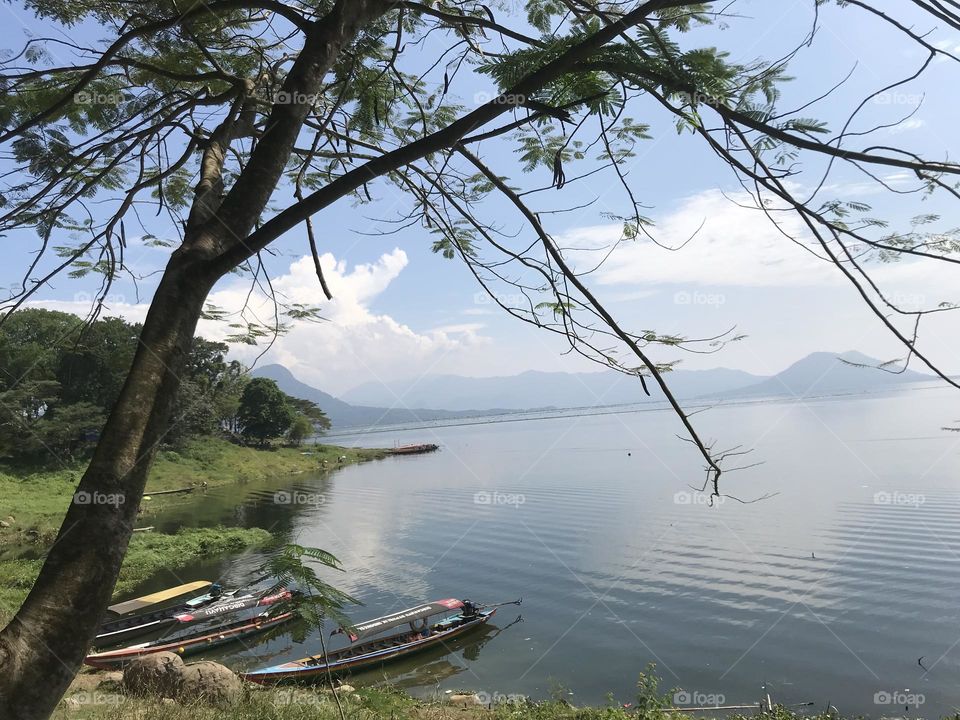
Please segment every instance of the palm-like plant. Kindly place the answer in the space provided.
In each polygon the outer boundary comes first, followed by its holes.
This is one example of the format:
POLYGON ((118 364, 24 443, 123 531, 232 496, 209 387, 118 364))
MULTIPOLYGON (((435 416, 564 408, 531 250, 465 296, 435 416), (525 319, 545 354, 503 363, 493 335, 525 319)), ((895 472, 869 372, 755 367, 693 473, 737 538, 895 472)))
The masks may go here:
MULTIPOLYGON (((298 591, 292 601, 297 612, 309 625, 318 628, 324 662, 328 661, 324 632, 325 620, 332 619, 339 627, 352 631, 354 626, 342 610, 349 604, 363 605, 361 601, 325 582, 319 578, 313 565, 317 564, 340 572, 344 571, 338 559, 332 554, 322 549, 291 543, 285 545, 261 565, 259 570, 265 577, 273 580, 277 586, 286 586, 298 591)), ((346 719, 328 667, 326 676, 341 718, 346 719)))

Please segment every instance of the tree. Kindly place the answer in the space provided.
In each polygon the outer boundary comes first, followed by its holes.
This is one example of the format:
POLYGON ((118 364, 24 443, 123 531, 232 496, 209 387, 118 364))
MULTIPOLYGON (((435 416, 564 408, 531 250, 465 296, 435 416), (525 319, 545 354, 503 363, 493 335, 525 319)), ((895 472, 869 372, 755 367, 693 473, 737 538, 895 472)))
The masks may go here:
POLYGON ((283 436, 291 426, 294 415, 286 401, 286 397, 274 381, 267 378, 254 378, 246 386, 241 397, 238 415, 242 436, 255 440, 264 445, 269 439, 283 436))
POLYGON ((86 402, 108 409, 114 404, 129 370, 136 348, 136 339, 140 332, 139 326, 130 324, 120 318, 108 317, 97 321, 85 328, 74 343, 61 343, 59 364, 56 373, 61 386, 61 401, 65 403, 86 402))
POLYGON ((51 453, 70 461, 93 447, 106 418, 104 411, 99 407, 90 403, 82 402, 55 407, 35 424, 33 431, 26 440, 28 448, 36 455, 51 453))
POLYGON ((328 417, 318 405, 312 401, 287 395, 286 400, 288 404, 295 412, 304 417, 317 429, 321 431, 327 431, 331 426, 331 422, 328 417))
MULTIPOLYGON (((28 7, 53 22, 73 41, 35 38, 3 64, 0 137, 16 170, 0 179, 0 233, 35 228, 38 249, 4 306, 6 323, 61 271, 98 281, 94 317, 118 274, 129 271, 124 254, 131 228, 141 223, 144 241, 173 248, 144 320, 133 361, 78 490, 124 494, 123 505, 73 505, 26 602, 0 636, 0 715, 18 720, 47 717, 81 662, 117 578, 151 461, 166 432, 199 317, 224 315, 204 305, 210 289, 228 272, 248 273, 254 287, 269 287, 261 257, 280 236, 302 227, 323 294, 330 299, 311 218, 337 202, 370 203, 387 184, 408 198, 400 220, 432 234, 434 251, 460 260, 507 313, 563 338, 572 350, 662 389, 706 467, 706 483, 718 494, 723 462, 741 452, 720 450, 701 436, 670 392, 665 375, 672 361, 654 358, 653 351, 711 351, 733 336, 690 340, 672 333, 621 327, 590 286, 590 268, 578 268, 550 230, 558 208, 542 215, 531 205, 551 187, 582 205, 569 188, 607 178, 621 198, 607 217, 624 225, 619 243, 658 241, 628 178, 629 163, 653 129, 635 118, 659 118, 714 154, 790 241, 802 243, 834 267, 903 346, 906 358, 924 364, 954 385, 917 343, 917 326, 928 312, 902 309, 870 277, 877 261, 908 255, 927 262, 957 262, 957 235, 934 216, 910 228, 891 228, 862 204, 829 195, 837 173, 861 174, 882 193, 888 189, 876 172, 890 167, 915 179, 910 192, 953 202, 960 165, 863 137, 871 132, 855 122, 871 96, 840 99, 841 87, 786 107, 779 93, 792 57, 817 44, 820 22, 898 36, 921 52, 925 62, 877 91, 895 90, 942 59, 953 67, 959 57, 930 43, 920 26, 935 22, 960 30, 960 15, 953 4, 915 0, 887 13, 859 0, 810 0, 814 26, 805 42, 758 62, 736 63, 722 49, 698 46, 699 26, 745 22, 722 5, 674 0, 637 0, 602 4, 587 0, 529 0, 524 18, 473 0, 426 3, 409 0, 322 0, 317 3, 217 0, 205 3, 27 0, 28 7), (825 98, 850 109, 837 132, 805 113, 825 98), (104 41, 85 47, 69 28, 82 20, 103 29, 104 41), (167 215, 175 236, 158 238, 147 226, 155 213, 167 215), (466 108, 461 100, 492 81, 496 92, 466 108), (524 182, 508 163, 515 149, 533 181, 524 182), (511 213, 525 224, 519 235, 502 226, 511 213), (799 238, 781 223, 789 214, 804 228, 799 238), (515 303, 496 290, 501 282, 510 284, 515 303), (800 195, 801 178, 818 191, 800 195)), ((252 342, 280 329, 283 318, 313 317, 318 308, 284 304, 278 297, 275 321, 265 328, 247 316, 228 318, 239 341, 252 342)))

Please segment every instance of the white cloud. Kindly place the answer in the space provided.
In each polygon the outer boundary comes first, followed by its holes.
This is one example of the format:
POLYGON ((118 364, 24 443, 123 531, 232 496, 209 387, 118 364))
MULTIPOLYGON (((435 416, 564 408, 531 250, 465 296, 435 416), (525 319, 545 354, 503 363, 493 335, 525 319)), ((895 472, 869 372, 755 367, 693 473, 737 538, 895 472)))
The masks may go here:
MULTIPOLYGON (((272 280, 274 290, 287 302, 319 307, 324 322, 297 321, 260 363, 282 363, 303 381, 334 393, 369 379, 392 379, 417 375, 486 340, 477 333, 481 325, 446 326, 420 333, 387 314, 373 313, 371 306, 408 265, 408 257, 402 249, 396 248, 374 262, 351 267, 327 253, 319 259, 334 299, 324 302, 311 258, 306 255, 290 264, 288 273, 272 280)), ((225 288, 214 290, 209 301, 220 307, 234 309, 242 306, 247 288, 241 281, 225 288)), ((265 298, 260 298, 254 311, 261 320, 272 318, 272 304, 265 298)), ((250 363, 262 350, 257 347, 239 347, 234 354, 250 363)), ((199 332, 209 337, 226 333, 222 325, 203 323, 199 332)))
MULTIPOLYGON (((643 238, 622 243, 593 276, 601 284, 635 286, 639 289, 659 284, 690 284, 704 286, 736 286, 769 287, 818 285, 837 282, 835 269, 784 237, 761 211, 736 205, 729 197, 743 205, 751 203, 747 194, 727 196, 716 190, 710 190, 687 198, 672 212, 659 219, 651 232, 658 242, 668 247, 679 247, 689 240, 681 249, 671 252, 643 238)), ((621 231, 620 225, 598 225, 571 230, 560 238, 564 245, 586 248, 604 248, 616 241, 621 231)), ((796 238, 805 238, 803 223, 793 215, 778 212, 778 219, 786 231, 796 238)), ((584 250, 572 253, 580 268, 592 267, 599 253, 584 250)))
MULTIPOLYGON (((778 289, 797 288, 851 288, 850 283, 832 263, 818 258, 781 233, 763 213, 747 206, 751 199, 745 193, 731 196, 712 190, 687 198, 673 211, 661 218, 651 232, 657 240, 668 247, 677 247, 693 236, 685 246, 672 252, 644 239, 621 243, 591 278, 599 284, 617 287, 621 294, 605 292, 604 297, 610 300, 639 299, 655 293, 657 286, 672 285, 691 290, 729 287, 778 289)), ((955 266, 942 262, 906 258, 894 263, 868 263, 863 265, 880 288, 901 307, 910 310, 934 308, 942 301, 958 302, 955 266)), ((580 228, 567 233, 560 239, 564 245, 586 249, 570 252, 580 269, 594 266, 598 253, 589 248, 606 248, 620 236, 621 226, 612 224, 580 228)), ((776 216, 784 230, 799 241, 810 236, 797 216, 780 213, 776 216)), ((804 246, 823 251, 811 242, 804 246)))

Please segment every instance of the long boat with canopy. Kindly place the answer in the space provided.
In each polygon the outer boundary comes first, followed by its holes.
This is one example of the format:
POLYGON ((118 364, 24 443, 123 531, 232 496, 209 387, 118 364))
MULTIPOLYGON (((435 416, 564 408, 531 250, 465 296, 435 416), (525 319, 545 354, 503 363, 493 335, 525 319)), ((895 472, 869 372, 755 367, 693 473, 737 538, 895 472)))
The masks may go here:
MULTIPOLYGON (((329 673, 343 673, 376 666, 448 641, 488 622, 495 615, 497 606, 481 606, 467 600, 445 599, 421 605, 360 623, 349 629, 339 629, 333 632, 347 634, 350 640, 349 646, 326 653, 240 674, 244 679, 261 684, 284 682, 309 681, 329 673), (389 632, 403 626, 407 626, 401 632, 389 632)), ((521 604, 520 600, 502 604, 521 604)))

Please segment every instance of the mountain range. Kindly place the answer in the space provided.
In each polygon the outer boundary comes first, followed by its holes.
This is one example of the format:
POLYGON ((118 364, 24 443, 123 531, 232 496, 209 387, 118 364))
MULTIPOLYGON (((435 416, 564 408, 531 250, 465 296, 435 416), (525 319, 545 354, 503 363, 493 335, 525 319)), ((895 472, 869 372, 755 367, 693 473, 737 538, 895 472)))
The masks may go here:
MULTIPOLYGON (((652 396, 646 396, 636 378, 612 371, 573 373, 528 371, 518 375, 480 378, 451 375, 429 375, 415 380, 364 383, 337 397, 299 381, 285 366, 274 364, 255 369, 253 375, 273 379, 286 394, 311 400, 324 410, 336 428, 456 419, 537 409, 587 407, 661 401, 665 399, 656 384, 647 380, 652 396)), ((729 399, 786 396, 803 397, 876 391, 895 387, 904 383, 934 380, 933 376, 892 366, 885 371, 875 368, 881 362, 857 352, 836 353, 816 351, 773 376, 761 376, 734 369, 674 370, 665 376, 671 390, 680 399, 729 399)))

